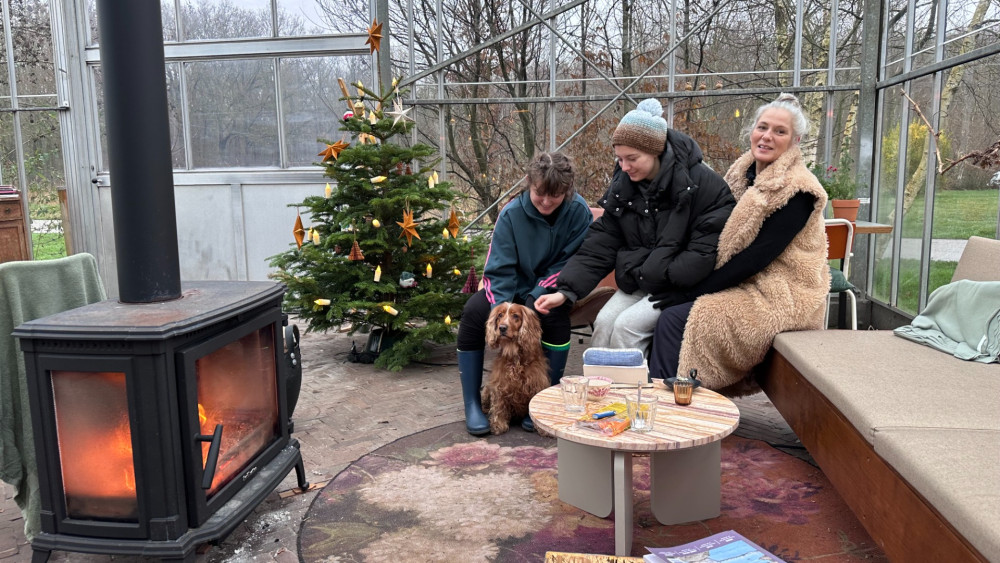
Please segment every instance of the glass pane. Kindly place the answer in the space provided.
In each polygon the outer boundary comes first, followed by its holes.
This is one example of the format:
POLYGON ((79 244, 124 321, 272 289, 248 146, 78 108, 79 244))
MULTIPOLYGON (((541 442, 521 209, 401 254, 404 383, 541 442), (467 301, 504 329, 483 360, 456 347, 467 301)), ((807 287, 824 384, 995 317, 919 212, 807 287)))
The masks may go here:
MULTIPOLYGON (((278 36, 294 36, 366 32, 370 23, 369 0, 342 0, 335 2, 323 0, 277 0, 278 36)), ((392 25, 404 25, 398 29, 405 29, 405 19, 393 19, 392 25)))
POLYGON ((27 177, 27 194, 32 225, 33 254, 36 261, 66 256, 64 237, 63 214, 59 197, 59 189, 65 186, 64 169, 61 148, 59 119, 56 111, 38 111, 23 115, 21 120, 25 173, 27 177))
MULTIPOLYGON (((197 382, 198 410, 201 434, 212 435, 218 424, 223 426, 221 443, 215 475, 208 493, 209 498, 235 476, 269 444, 277 437, 279 430, 273 328, 269 325, 213 352, 195 362, 197 382)), ((202 451, 202 462, 206 463, 210 444, 205 442, 202 451)))
POLYGON ((271 0, 200 0, 196 2, 184 2, 181 6, 181 15, 183 27, 183 40, 228 39, 260 37, 272 37, 271 0))
POLYGON ((937 25, 938 2, 916 2, 915 7, 915 19, 913 31, 912 60, 911 65, 914 70, 933 63, 936 59, 934 54, 937 25))
POLYGON ((1000 40, 1000 3, 983 0, 950 0, 948 4, 948 17, 945 45, 945 58, 961 54, 982 47, 995 44, 1000 40))
MULTIPOLYGON (((997 238, 998 201, 1000 194, 1000 176, 994 166, 979 167, 983 163, 972 156, 937 176, 933 222, 933 238, 928 293, 949 281, 966 242, 970 236, 997 238)), ((945 166, 971 154, 983 154, 1000 136, 1000 118, 994 109, 1000 104, 1000 91, 991 85, 996 83, 1000 54, 986 59, 951 69, 945 74, 944 83, 956 85, 952 93, 946 91, 942 98, 939 144, 945 166)))
POLYGON ((125 374, 120 372, 99 372, 51 371, 58 443, 67 515, 72 518, 123 521, 136 521, 138 517, 138 506, 125 374))
POLYGON ((178 41, 177 32, 177 25, 175 7, 175 0, 161 0, 161 20, 162 24, 164 41, 169 42, 178 41))
POLYGON ((836 56, 836 66, 838 70, 836 74, 837 84, 848 84, 860 82, 861 77, 860 66, 862 47, 862 24, 863 2, 859 0, 841 0, 838 4, 838 36, 836 56))
POLYGON ((903 60, 905 52, 907 17, 906 19, 907 0, 889 0, 885 3, 888 16, 888 42, 886 46, 886 59, 884 63, 884 78, 890 78, 903 72, 904 68, 903 60))
POLYGON ((325 139, 334 142, 346 134, 340 132, 342 117, 347 108, 347 102, 339 99, 343 97, 336 78, 343 78, 348 84, 368 81, 371 74, 371 56, 352 57, 315 57, 282 59, 280 63, 282 90, 282 105, 288 161, 288 166, 302 166, 321 161, 316 155, 325 147, 318 139, 325 139))
POLYGON ((181 89, 180 75, 182 68, 180 63, 167 63, 165 67, 168 110, 170 129, 172 166, 176 169, 185 169, 185 139, 183 125, 183 99, 181 89))
MULTIPOLYGON (((900 118, 903 98, 894 92, 882 91, 882 113, 879 134, 879 167, 877 171, 878 191, 877 208, 872 211, 876 222, 893 225, 897 195, 898 163, 900 136, 900 118)), ((875 238, 874 269, 874 281, 871 291, 873 297, 885 303, 889 303, 891 294, 892 256, 892 234, 875 234, 875 238)))
POLYGON ((274 59, 269 59, 185 63, 184 71, 187 79, 192 157, 191 168, 246 166, 277 166, 279 161, 274 59))

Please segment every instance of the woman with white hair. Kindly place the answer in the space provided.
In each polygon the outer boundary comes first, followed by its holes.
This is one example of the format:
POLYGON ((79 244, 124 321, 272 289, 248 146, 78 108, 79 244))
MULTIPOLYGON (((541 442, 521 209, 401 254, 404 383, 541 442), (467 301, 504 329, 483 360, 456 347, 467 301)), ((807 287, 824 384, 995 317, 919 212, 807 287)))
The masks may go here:
POLYGON ((804 163, 798 144, 809 128, 796 96, 782 93, 777 99, 759 108, 749 132, 750 150, 736 160, 725 176, 737 202, 720 236, 715 271, 686 295, 666 294, 651 298, 663 311, 656 328, 651 359, 651 376, 668 378, 695 368, 706 388, 737 394, 752 368, 763 360, 778 332, 822 328, 823 310, 830 283, 823 211, 827 202, 825 191, 804 163))

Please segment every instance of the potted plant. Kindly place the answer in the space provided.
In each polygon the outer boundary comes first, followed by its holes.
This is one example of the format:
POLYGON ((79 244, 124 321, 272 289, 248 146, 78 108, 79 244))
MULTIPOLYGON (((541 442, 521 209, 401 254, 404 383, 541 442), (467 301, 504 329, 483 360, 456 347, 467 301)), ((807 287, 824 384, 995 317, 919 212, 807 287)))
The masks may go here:
POLYGON ((824 169, 818 162, 811 169, 825 190, 831 203, 834 218, 844 218, 850 221, 856 221, 860 201, 857 197, 857 186, 848 167, 849 161, 846 157, 842 161, 840 167, 828 166, 824 169))

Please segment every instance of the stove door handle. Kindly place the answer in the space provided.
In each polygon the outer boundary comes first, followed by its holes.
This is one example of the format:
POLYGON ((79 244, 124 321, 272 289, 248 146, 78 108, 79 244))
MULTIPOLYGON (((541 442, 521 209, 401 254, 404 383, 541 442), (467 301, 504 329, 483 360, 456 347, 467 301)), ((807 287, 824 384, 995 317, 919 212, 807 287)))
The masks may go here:
POLYGON ((201 487, 204 489, 210 489, 216 471, 220 450, 223 428, 223 424, 217 424, 212 435, 196 435, 196 442, 210 442, 209 450, 205 465, 201 487))

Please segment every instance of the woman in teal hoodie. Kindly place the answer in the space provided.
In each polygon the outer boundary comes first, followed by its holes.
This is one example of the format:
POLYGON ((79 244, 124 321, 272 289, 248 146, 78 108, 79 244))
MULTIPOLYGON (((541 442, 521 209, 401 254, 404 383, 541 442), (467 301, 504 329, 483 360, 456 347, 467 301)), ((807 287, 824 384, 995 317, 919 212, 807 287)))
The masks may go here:
MULTIPOLYGON (((458 334, 458 359, 468 432, 476 436, 490 433, 489 423, 482 410, 480 392, 482 382, 487 319, 493 306, 509 302, 522 304, 532 309, 536 298, 555 291, 555 281, 569 258, 580 246, 592 220, 592 214, 586 202, 574 189, 574 173, 572 161, 565 155, 556 152, 538 154, 526 170, 528 187, 502 209, 495 225, 484 269, 483 288, 471 296, 463 311, 458 334)), ((542 330, 542 345, 550 367, 550 379, 555 385, 563 374, 570 344, 570 326, 569 315, 571 304, 540 316, 542 330)), ((528 431, 535 430, 529 418, 524 418, 521 426, 528 431)))

